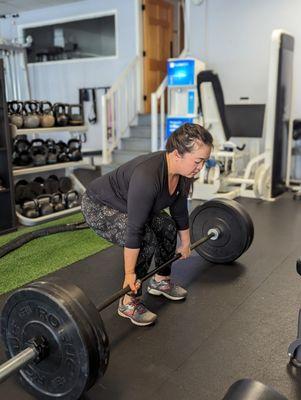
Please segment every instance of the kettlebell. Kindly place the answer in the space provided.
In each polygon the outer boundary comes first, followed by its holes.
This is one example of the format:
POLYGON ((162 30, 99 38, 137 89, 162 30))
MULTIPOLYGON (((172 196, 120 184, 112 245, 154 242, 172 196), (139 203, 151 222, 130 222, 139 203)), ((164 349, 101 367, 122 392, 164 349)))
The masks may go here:
POLYGON ((27 201, 25 201, 21 207, 21 214, 28 218, 35 218, 39 217, 39 206, 38 202, 34 199, 33 200, 27 201))
POLYGON ((61 211, 65 209, 65 206, 63 202, 63 197, 62 193, 58 192, 56 193, 54 193, 51 198, 51 202, 53 205, 54 212, 56 212, 61 211))
POLYGON ((43 194, 39 196, 38 195, 37 199, 39 206, 40 213, 42 216, 51 214, 54 212, 54 208, 51 202, 51 196, 46 194, 43 194))
POLYGON ((70 160, 73 161, 78 161, 82 160, 81 147, 81 142, 77 139, 70 139, 68 142, 68 155, 70 160))
POLYGON ((34 165, 37 166, 45 165, 47 161, 48 151, 47 147, 45 145, 44 140, 40 139, 35 139, 31 141, 31 146, 30 151, 34 165))
POLYGON ((9 103, 8 102, 9 119, 10 123, 14 124, 18 129, 22 128, 23 124, 23 119, 22 112, 23 102, 13 101, 9 103))
POLYGON ((62 141, 59 141, 57 144, 59 148, 59 152, 57 158, 59 163, 62 162, 66 162, 70 161, 68 153, 68 149, 67 144, 62 141))
POLYGON ((14 164, 18 166, 25 166, 29 165, 32 161, 32 158, 30 152, 30 143, 27 139, 26 135, 22 136, 20 136, 16 139, 15 140, 13 145, 14 149, 12 157, 13 161, 13 165, 14 164))
POLYGON ((81 104, 70 104, 69 107, 69 113, 68 111, 69 117, 69 125, 76 126, 85 124, 84 123, 83 112, 83 108, 81 104))
POLYGON ((68 123, 68 117, 66 113, 66 105, 62 103, 55 103, 53 106, 53 110, 56 122, 56 125, 61 126, 66 126, 68 123))
POLYGON ((46 128, 53 127, 55 124, 55 118, 53 114, 52 108, 52 104, 48 101, 43 101, 39 103, 40 113, 40 125, 43 127, 48 127, 46 128))
POLYGON ((24 115, 23 118, 24 124, 24 128, 35 128, 39 127, 40 123, 40 117, 38 113, 38 103, 34 101, 28 101, 23 104, 23 111, 24 115))
POLYGON ((65 194, 65 198, 66 208, 72 208, 77 207, 80 205, 79 196, 78 192, 74 190, 71 190, 65 194))
POLYGON ((45 143, 45 144, 47 148, 47 163, 50 164, 54 164, 58 162, 58 155, 60 150, 58 145, 56 145, 55 141, 52 139, 47 139, 45 143))

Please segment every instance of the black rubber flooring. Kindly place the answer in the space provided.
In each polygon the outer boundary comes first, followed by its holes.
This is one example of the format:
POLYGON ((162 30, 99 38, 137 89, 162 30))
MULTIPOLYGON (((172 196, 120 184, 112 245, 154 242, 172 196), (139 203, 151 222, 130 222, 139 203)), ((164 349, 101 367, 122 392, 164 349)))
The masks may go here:
MULTIPOLYGON (((128 320, 117 317, 115 304, 106 309, 102 314, 111 343, 110 363, 105 377, 84 396, 86 400, 112 399, 121 400, 159 400, 164 399, 221 400, 227 389, 234 381, 246 377, 256 379, 272 386, 292 400, 301 400, 301 373, 287 366, 287 349, 290 342, 296 338, 298 312, 301 300, 301 279, 296 272, 296 259, 301 253, 301 204, 292 200, 289 194, 272 203, 247 199, 239 200, 249 212, 254 222, 255 234, 253 245, 234 265, 211 265, 195 254, 188 260, 175 263, 173 267, 173 277, 190 291, 186 302, 173 302, 145 294, 145 302, 159 317, 155 326, 144 328, 135 327, 128 320)), ((94 302, 98 304, 106 297, 119 288, 122 277, 122 251, 115 246, 55 273, 55 275, 67 279, 82 287, 94 302)), ((12 377, 0 385, 0 398, 7 400, 24 400, 33 398, 17 384, 17 377, 12 377)), ((5 360, 4 351, 0 348, 0 362, 5 360)), ((1 296, 0 303, 5 301, 6 296, 1 296)))

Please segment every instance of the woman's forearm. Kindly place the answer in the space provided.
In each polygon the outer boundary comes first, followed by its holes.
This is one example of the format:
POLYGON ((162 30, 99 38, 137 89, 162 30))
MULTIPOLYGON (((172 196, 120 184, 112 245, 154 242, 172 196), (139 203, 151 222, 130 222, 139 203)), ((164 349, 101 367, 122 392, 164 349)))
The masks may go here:
POLYGON ((135 273, 135 269, 139 253, 140 249, 140 248, 135 249, 129 248, 124 247, 124 264, 125 274, 128 274, 135 273))
POLYGON ((181 245, 190 245, 190 230, 188 229, 184 230, 182 230, 178 231, 179 236, 181 241, 181 245))

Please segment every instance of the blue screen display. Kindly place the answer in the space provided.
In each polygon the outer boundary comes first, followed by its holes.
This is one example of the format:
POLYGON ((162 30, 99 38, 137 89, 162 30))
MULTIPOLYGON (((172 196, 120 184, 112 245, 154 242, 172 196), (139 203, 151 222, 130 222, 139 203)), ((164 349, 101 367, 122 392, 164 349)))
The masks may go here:
POLYGON ((180 59, 178 60, 167 60, 168 86, 187 86, 194 85, 194 81, 195 61, 193 60, 180 59))
POLYGON ((178 128, 185 123, 193 123, 193 118, 177 117, 179 118, 173 117, 168 117, 166 121, 166 139, 170 136, 172 132, 176 130, 178 128))

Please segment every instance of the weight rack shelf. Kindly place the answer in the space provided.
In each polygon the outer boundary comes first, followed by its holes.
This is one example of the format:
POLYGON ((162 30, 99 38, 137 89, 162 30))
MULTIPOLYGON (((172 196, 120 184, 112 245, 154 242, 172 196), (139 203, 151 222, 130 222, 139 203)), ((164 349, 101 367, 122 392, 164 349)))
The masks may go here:
MULTIPOLYGON (((21 214, 21 210, 18 205, 16 208, 16 215, 19 221, 23 225, 28 226, 32 226, 36 225, 63 217, 82 210, 80 206, 69 208, 46 215, 35 218, 29 218, 21 214)), ((67 176, 71 179, 72 183, 72 189, 77 191, 81 197, 85 190, 85 188, 83 185, 71 171, 72 169, 67 170, 67 176)), ((63 163, 66 164, 71 164, 78 165, 78 163, 85 164, 82 162, 75 162, 71 163, 63 163)), ((55 167, 59 164, 54 164, 55 167)), ((24 175, 24 173, 21 174, 24 175)))
POLYGON ((62 132, 69 132, 74 133, 87 132, 88 128, 86 125, 76 126, 71 126, 57 127, 47 128, 21 129, 17 129, 15 125, 11 124, 10 123, 11 132, 13 137, 18 135, 33 134, 38 134, 62 132))
POLYGON ((24 216, 18 211, 16 211, 16 214, 20 222, 24 225, 29 226, 33 226, 41 223, 46 222, 60 218, 80 211, 82 207, 79 206, 68 209, 67 209, 50 214, 45 216, 41 216, 36 218, 28 218, 24 216))
POLYGON ((13 171, 13 176, 21 176, 21 175, 37 173, 51 171, 51 170, 66 169, 72 167, 79 167, 84 165, 88 165, 86 161, 82 160, 80 161, 51 164, 47 164, 42 166, 36 166, 24 168, 14 168, 13 171))

